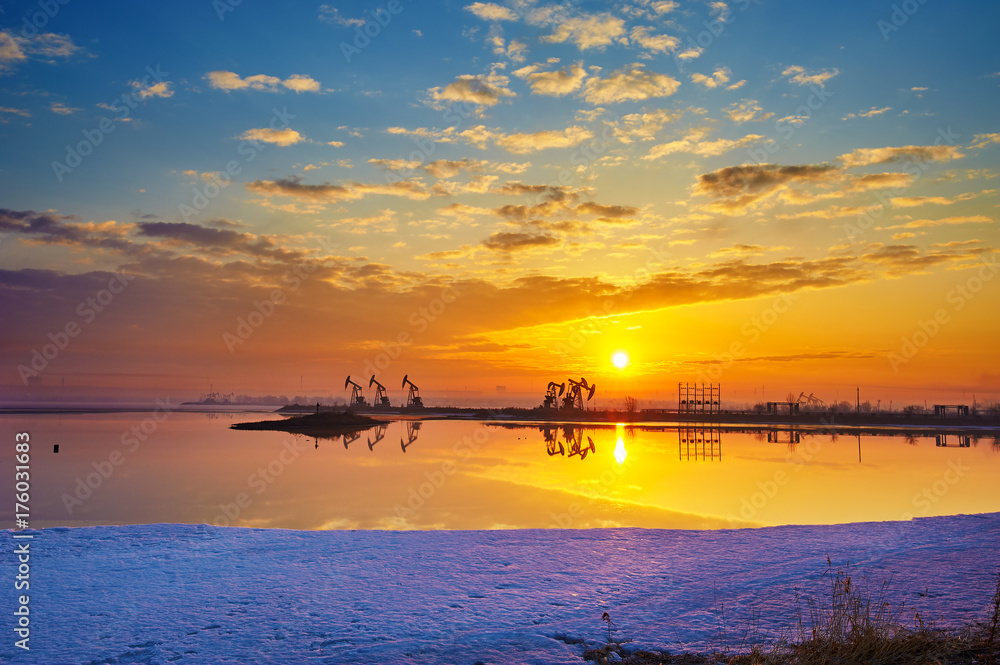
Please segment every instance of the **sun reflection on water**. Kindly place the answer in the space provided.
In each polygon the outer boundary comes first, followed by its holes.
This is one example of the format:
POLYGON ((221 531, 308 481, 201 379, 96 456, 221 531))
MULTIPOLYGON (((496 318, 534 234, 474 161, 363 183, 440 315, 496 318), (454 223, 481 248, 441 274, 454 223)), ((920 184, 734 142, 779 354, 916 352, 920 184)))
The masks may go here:
POLYGON ((614 456, 619 465, 623 464, 627 456, 627 454, 624 443, 623 438, 619 436, 615 447, 614 456))

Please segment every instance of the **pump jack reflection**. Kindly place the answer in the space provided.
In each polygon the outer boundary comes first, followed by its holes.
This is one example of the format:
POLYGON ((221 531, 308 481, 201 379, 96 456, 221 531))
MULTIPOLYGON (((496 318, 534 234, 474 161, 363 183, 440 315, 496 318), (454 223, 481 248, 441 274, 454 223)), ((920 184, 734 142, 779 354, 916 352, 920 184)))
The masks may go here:
POLYGON ((355 431, 357 432, 345 433, 343 436, 343 440, 345 449, 348 449, 349 445, 355 441, 361 438, 361 431, 355 431))
POLYGON ((369 451, 373 451, 374 445, 380 441, 385 438, 386 432, 388 428, 388 423, 376 425, 374 435, 375 436, 374 441, 369 437, 368 442, 369 451))
MULTIPOLYGON (((313 437, 315 442, 315 448, 319 448, 319 438, 334 440, 338 438, 342 438, 345 449, 348 449, 351 444, 360 439, 362 434, 365 430, 364 429, 330 436, 313 437)), ((389 427, 389 423, 382 423, 374 426, 373 431, 367 438, 367 444, 370 451, 374 452, 374 446, 385 438, 389 427)), ((406 422, 407 438, 405 442, 401 439, 401 446, 403 453, 417 438, 422 422, 406 422)))
POLYGON ((587 435, 587 445, 583 445, 583 435, 582 430, 571 426, 562 427, 564 443, 558 440, 558 428, 544 427, 543 432, 548 456, 562 455, 568 457, 579 456, 582 461, 590 453, 596 452, 596 447, 591 437, 587 435), (568 447, 569 453, 565 453, 568 447))
POLYGON ((405 453, 408 447, 417 439, 420 428, 422 425, 422 421, 407 421, 406 423, 407 439, 405 443, 401 437, 401 450, 405 453))

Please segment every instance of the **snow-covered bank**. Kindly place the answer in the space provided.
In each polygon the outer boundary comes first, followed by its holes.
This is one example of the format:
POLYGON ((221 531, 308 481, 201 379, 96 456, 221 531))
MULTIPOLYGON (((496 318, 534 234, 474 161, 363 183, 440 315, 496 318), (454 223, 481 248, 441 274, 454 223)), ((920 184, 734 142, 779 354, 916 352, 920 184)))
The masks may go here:
MULTIPOLYGON (((955 626, 984 617, 999 561, 1000 514, 919 519, 912 522, 783 527, 735 531, 585 530, 530 530, 453 532, 291 531, 164 525, 44 529, 31 540, 31 654, 15 649, 10 634, 0 648, 0 658, 35 663, 278 663, 317 662, 580 663, 583 647, 575 640, 602 641, 601 612, 608 611, 619 628, 616 638, 633 638, 635 647, 704 650, 718 646, 717 613, 722 601, 731 626, 745 619, 751 606, 761 611, 763 629, 776 629, 793 621, 796 592, 825 599, 829 578, 820 581, 828 555, 836 566, 850 562, 853 575, 878 582, 891 576, 893 593, 924 618, 955 626)), ((15 575, 11 532, 2 558, 10 580, 15 575)), ((5 595, 4 610, 9 618, 16 601, 12 590, 5 595)))

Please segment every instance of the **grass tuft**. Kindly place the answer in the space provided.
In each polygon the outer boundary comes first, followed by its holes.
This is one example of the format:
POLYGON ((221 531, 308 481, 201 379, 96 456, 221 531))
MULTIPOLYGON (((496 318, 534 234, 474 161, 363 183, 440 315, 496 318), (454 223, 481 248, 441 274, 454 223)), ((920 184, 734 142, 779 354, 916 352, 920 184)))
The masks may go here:
POLYGON ((608 643, 598 648, 588 648, 583 655, 585 660, 601 663, 623 663, 627 665, 907 665, 1000 665, 1000 572, 997 573, 996 588, 985 619, 960 630, 939 629, 926 624, 917 613, 913 613, 912 626, 904 602, 894 605, 888 600, 890 580, 873 587, 865 582, 857 583, 849 569, 834 569, 828 558, 828 567, 823 576, 830 578, 829 598, 822 606, 810 601, 807 621, 800 615, 795 629, 798 633, 796 641, 782 635, 775 639, 764 639, 759 628, 760 616, 758 610, 752 610, 745 624, 740 646, 730 653, 724 612, 720 612, 720 648, 711 654, 671 654, 665 651, 628 651, 621 642, 612 642, 609 623, 608 643))

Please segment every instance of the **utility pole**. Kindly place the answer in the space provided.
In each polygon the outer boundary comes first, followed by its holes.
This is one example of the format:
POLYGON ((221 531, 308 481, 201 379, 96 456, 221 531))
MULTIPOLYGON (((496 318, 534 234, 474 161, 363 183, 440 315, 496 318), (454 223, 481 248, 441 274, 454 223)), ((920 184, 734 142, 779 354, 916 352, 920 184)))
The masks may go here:
POLYGON ((858 386, 856 389, 857 390, 856 405, 856 413, 860 414, 860 390, 858 386))

